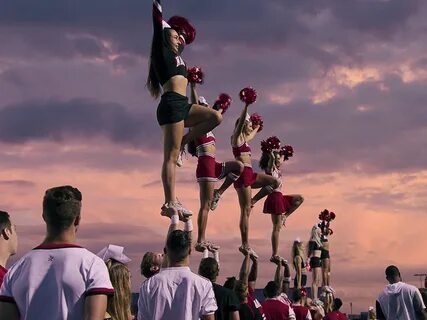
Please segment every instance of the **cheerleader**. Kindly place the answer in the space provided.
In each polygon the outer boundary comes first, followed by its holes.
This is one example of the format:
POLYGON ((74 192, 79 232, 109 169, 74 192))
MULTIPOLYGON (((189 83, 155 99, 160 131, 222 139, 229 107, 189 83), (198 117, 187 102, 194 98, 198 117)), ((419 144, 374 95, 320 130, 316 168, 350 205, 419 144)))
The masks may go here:
POLYGON ((294 279, 294 288, 296 288, 300 289, 305 287, 307 280, 306 268, 306 264, 304 260, 304 247, 302 242, 298 239, 293 242, 291 257, 292 255, 293 266, 296 273, 296 275, 294 279))
POLYGON ((186 143, 210 131, 220 123, 222 119, 221 114, 211 109, 195 104, 189 104, 186 94, 187 82, 187 67, 181 56, 184 46, 189 44, 194 40, 196 32, 193 26, 183 17, 173 16, 167 23, 163 20, 160 0, 153 0, 153 24, 154 32, 152 43, 147 87, 152 96, 158 98, 163 91, 160 102, 157 108, 157 120, 163 131, 164 143, 164 155, 161 175, 164 192, 165 202, 161 210, 162 215, 172 217, 177 211, 181 217, 191 215, 191 211, 188 210, 177 201, 175 190, 175 172, 178 158, 186 143), (192 127, 191 131, 183 137, 184 127, 192 127))
POLYGON ((334 212, 330 212, 329 210, 325 209, 319 215, 319 219, 322 221, 317 225, 320 227, 322 235, 321 234, 322 249, 321 253, 322 275, 322 287, 329 287, 330 283, 331 263, 329 246, 330 242, 329 243, 328 237, 334 233, 330 227, 331 221, 335 219, 336 216, 334 212))
POLYGON ((240 221, 239 225, 240 229, 242 245, 238 249, 244 254, 249 251, 249 254, 256 255, 249 245, 248 235, 249 231, 249 218, 253 205, 251 198, 252 196, 252 189, 262 188, 259 193, 264 192, 265 189, 271 192, 280 186, 279 180, 272 176, 266 174, 253 172, 252 166, 251 149, 248 142, 252 140, 262 127, 262 119, 256 114, 249 116, 248 111, 249 104, 255 101, 255 99, 246 99, 242 97, 257 95, 252 88, 246 88, 241 91, 240 96, 245 103, 244 107, 240 116, 236 123, 234 131, 231 140, 232 150, 236 160, 242 162, 244 166, 242 173, 239 178, 235 181, 234 186, 238 195, 241 214, 240 215, 240 221))
POLYGON ((312 227, 309 243, 308 241, 308 251, 309 265, 311 269, 312 273, 312 296, 313 300, 316 300, 318 296, 318 289, 321 283, 321 251, 322 247, 321 236, 321 229, 316 225, 312 227))
POLYGON ((262 155, 259 164, 260 168, 264 170, 266 174, 272 176, 280 181, 279 186, 270 193, 265 201, 264 205, 263 212, 271 215, 271 219, 273 225, 271 237, 272 251, 271 262, 276 263, 282 259, 278 254, 279 240, 280 232, 282 225, 284 225, 287 218, 292 213, 302 204, 304 198, 300 195, 283 195, 281 191, 282 183, 281 165, 293 155, 293 150, 291 146, 286 146, 280 149, 280 140, 276 137, 273 136, 264 141, 261 142, 262 155))
MULTIPOLYGON (((209 132, 193 141, 188 144, 188 150, 190 154, 198 158, 198 162, 196 171, 196 175, 200 190, 200 207, 198 215, 198 235, 197 242, 195 246, 196 251, 203 252, 208 249, 219 249, 219 247, 211 242, 205 240, 205 235, 207 226, 209 209, 215 209, 217 205, 220 196, 232 183, 238 179, 243 169, 243 164, 239 161, 218 162, 215 160, 216 148, 216 140, 213 132, 209 132), (225 178, 224 184, 217 190, 215 190, 217 195, 215 204, 213 204, 215 182, 225 178)), ((231 102, 231 98, 225 94, 221 94, 219 98, 211 108, 217 112, 223 114, 227 109, 231 102)), ((195 83, 191 83, 191 92, 192 102, 198 101, 200 105, 210 108, 208 104, 204 98, 197 95, 195 83)))

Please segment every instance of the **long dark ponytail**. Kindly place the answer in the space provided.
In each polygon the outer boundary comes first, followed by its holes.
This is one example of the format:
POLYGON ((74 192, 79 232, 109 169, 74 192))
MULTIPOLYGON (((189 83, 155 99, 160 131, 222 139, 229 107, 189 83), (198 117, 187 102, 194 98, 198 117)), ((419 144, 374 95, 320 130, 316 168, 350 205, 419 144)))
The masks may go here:
POLYGON ((154 38, 152 44, 151 49, 151 53, 149 61, 149 71, 146 83, 147 88, 150 93, 153 97, 157 99, 160 95, 161 91, 161 87, 160 82, 155 72, 154 68, 153 59, 155 59, 157 53, 155 49, 154 42, 154 38))

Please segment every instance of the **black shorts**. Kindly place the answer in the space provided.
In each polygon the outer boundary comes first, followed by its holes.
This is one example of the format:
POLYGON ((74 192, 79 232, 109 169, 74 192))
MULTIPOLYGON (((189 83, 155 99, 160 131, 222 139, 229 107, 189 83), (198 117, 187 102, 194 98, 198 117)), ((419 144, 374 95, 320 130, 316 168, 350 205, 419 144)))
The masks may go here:
POLYGON ((322 249, 321 252, 321 260, 325 259, 329 259, 330 257, 329 250, 322 249))
MULTIPOLYGON (((301 282, 301 287, 305 287, 307 282, 307 275, 304 273, 302 273, 301 282)), ((294 286, 296 289, 298 284, 297 281, 297 277, 295 277, 294 280, 294 286)))
POLYGON ((321 267, 321 261, 320 257, 311 257, 310 260, 310 266, 313 270, 313 268, 317 268, 321 267))
POLYGON ((157 118, 159 125, 175 123, 179 122, 187 118, 190 109, 193 104, 189 104, 188 97, 179 94, 175 92, 165 92, 161 97, 160 103, 157 108, 157 118))

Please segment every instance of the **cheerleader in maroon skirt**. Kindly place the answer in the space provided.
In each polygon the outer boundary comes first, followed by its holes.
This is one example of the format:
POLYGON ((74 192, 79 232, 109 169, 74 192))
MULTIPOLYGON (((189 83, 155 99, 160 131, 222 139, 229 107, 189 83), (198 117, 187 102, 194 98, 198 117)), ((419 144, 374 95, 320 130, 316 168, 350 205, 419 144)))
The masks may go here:
POLYGON ((282 259, 278 254, 279 238, 281 227, 284 225, 287 218, 292 213, 301 205, 304 199, 301 195, 283 195, 281 191, 282 185, 282 180, 281 165, 293 155, 293 148, 289 146, 280 147, 280 141, 277 137, 273 136, 261 142, 262 155, 259 164, 260 168, 264 170, 268 174, 280 181, 279 186, 272 191, 267 197, 264 203, 263 212, 271 215, 271 218, 273 226, 271 238, 272 250, 272 256, 270 261, 274 263, 282 259))
POLYGON ((239 249, 243 254, 247 253, 251 255, 256 256, 255 252, 249 247, 249 217, 254 203, 258 200, 270 193, 279 186, 280 182, 273 176, 261 173, 255 173, 252 168, 251 148, 247 142, 251 141, 262 128, 263 123, 261 117, 255 113, 249 116, 248 112, 248 108, 251 103, 255 102, 256 98, 256 93, 254 89, 249 87, 240 91, 240 98, 245 104, 240 117, 236 122, 235 128, 231 140, 232 150, 236 160, 240 161, 244 164, 244 168, 239 178, 234 184, 236 190, 238 195, 241 214, 239 224, 242 244, 239 249), (252 200, 252 189, 257 189, 261 189, 252 200))
MULTIPOLYGON (((207 133, 188 144, 188 150, 190 154, 198 158, 198 162, 196 171, 196 175, 200 190, 200 207, 198 215, 198 237, 195 246, 196 251, 203 252, 206 250, 218 250, 220 247, 205 239, 209 210, 215 210, 222 193, 238 179, 243 169, 243 163, 235 160, 224 162, 217 162, 215 158, 216 150, 216 138, 212 131, 207 133), (215 182, 225 178, 225 180, 219 189, 215 189, 215 182)), ((221 94, 212 107, 217 112, 223 114, 227 109, 231 102, 231 98, 226 94, 221 94)), ((196 102, 209 108, 209 105, 203 97, 198 97, 195 87, 196 83, 191 83, 191 94, 192 104, 196 102)))

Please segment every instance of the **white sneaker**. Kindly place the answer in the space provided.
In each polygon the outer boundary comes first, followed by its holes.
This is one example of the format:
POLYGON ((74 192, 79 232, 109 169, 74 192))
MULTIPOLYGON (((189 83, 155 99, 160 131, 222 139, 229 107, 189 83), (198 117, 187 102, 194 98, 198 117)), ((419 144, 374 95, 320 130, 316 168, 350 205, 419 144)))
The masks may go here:
POLYGON ((181 202, 180 202, 177 197, 176 202, 176 204, 175 205, 177 210, 181 213, 183 218, 187 218, 192 216, 193 215, 192 211, 184 207, 181 202))
POLYGON ((212 211, 216 209, 218 205, 218 203, 221 197, 221 194, 217 191, 219 190, 214 190, 213 197, 210 207, 210 208, 212 211))

